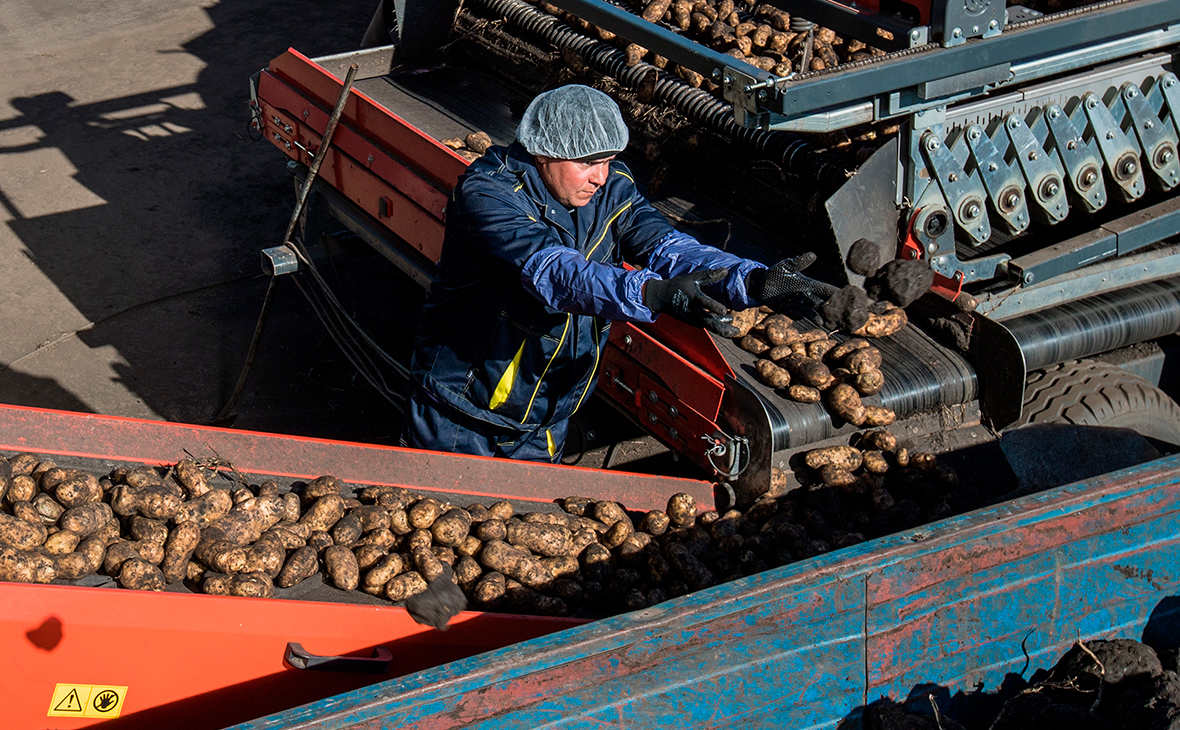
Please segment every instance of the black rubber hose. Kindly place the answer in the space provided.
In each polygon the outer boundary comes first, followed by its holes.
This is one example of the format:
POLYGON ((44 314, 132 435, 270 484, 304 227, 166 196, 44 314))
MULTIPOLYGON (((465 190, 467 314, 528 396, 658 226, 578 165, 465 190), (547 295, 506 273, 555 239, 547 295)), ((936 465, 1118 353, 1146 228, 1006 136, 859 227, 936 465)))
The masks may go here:
POLYGON ((675 108, 689 120, 737 141, 776 162, 785 172, 815 179, 829 188, 838 187, 848 179, 848 171, 842 159, 823 148, 789 133, 747 128, 735 124, 731 105, 718 100, 709 92, 689 86, 682 80, 648 63, 641 62, 633 66, 627 66, 624 54, 615 47, 584 36, 553 16, 519 0, 476 0, 489 11, 501 17, 518 29, 539 37, 559 48, 577 52, 589 67, 634 89, 653 70, 659 73, 654 96, 664 103, 675 108))

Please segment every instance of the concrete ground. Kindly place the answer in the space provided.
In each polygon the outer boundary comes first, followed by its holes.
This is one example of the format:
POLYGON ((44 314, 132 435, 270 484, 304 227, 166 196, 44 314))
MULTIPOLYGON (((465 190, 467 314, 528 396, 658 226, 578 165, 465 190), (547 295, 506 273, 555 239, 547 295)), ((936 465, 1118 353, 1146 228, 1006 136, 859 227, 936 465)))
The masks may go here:
MULTIPOLYGON (((0 6, 0 268, 5 273, 0 299, 0 403, 209 424, 229 399, 244 361, 266 288, 258 251, 279 244, 295 201, 282 154, 248 134, 248 78, 289 46, 313 57, 356 48, 372 15, 375 0, 289 0, 283 3, 240 0, 115 0, 98 4, 48 0, 9 0, 0 6)), ((325 332, 292 282, 280 278, 269 323, 232 425, 238 428, 376 443, 396 443, 400 415, 360 378, 325 332)), ((333 278, 344 301, 394 355, 407 355, 422 291, 376 254, 335 267, 333 278)), ((634 438, 612 454, 613 464, 663 451, 634 438)))

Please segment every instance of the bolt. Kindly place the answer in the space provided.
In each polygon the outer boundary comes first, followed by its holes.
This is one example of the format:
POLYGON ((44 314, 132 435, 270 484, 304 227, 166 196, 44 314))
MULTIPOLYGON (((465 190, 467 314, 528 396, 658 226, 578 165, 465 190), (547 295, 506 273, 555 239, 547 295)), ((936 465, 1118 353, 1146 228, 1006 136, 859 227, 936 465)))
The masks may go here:
POLYGON ((1031 150, 1028 154, 1028 158, 1031 162, 1037 160, 1039 156, 1036 150, 1031 150))
POLYGON ((1148 130, 1152 129, 1154 127, 1154 123, 1150 121, 1146 121, 1144 125, 1144 128, 1148 130))
POLYGON ((723 80, 723 84, 727 86, 732 84, 733 82, 733 77, 728 74, 724 76, 723 80))
POLYGON ((941 255, 934 261, 940 266, 945 266, 947 262, 947 255, 941 255))
POLYGON ((948 180, 953 183, 958 181, 958 175, 955 173, 950 173, 948 176, 948 180))
POLYGON ((713 68, 711 75, 714 80, 720 80, 722 73, 720 68, 713 68))
POLYGON ((968 206, 964 212, 967 219, 972 220, 976 219, 982 212, 980 207, 977 203, 973 203, 968 206))
POLYGON ((956 38, 961 38, 963 34, 960 28, 957 27, 952 30, 952 37, 958 39, 956 38))
POLYGON ((1094 108, 1098 105, 1098 101, 1096 97, 1092 95, 1088 94, 1085 100, 1087 108, 1094 108))
POLYGON ((1049 107, 1048 113, 1049 119, 1056 119, 1060 114, 1060 110, 1056 105, 1049 107))
POLYGON ((1077 146, 1077 142, 1074 140, 1070 140, 1066 145, 1067 149, 1072 150, 1076 150, 1077 146))
POLYGON ((1176 82, 1177 81, 1173 78, 1168 78, 1165 82, 1164 84, 1165 88, 1171 88, 1176 82))
POLYGON ((927 149, 932 151, 940 148, 941 144, 940 140, 932 134, 928 133, 926 144, 927 149))
POLYGON ((1034 273, 1028 272, 1024 274, 1023 279, 1024 284, 1031 284, 1035 279, 1034 273))
POLYGON ((998 21, 994 19, 990 21, 988 26, 990 30, 995 30, 998 26, 998 21))
POLYGON ((678 439, 679 435, 677 431, 673 426, 668 429, 668 434, 670 438, 674 439, 678 439))
POLYGON ((977 127, 973 127, 968 130, 968 136, 972 141, 980 139, 981 133, 977 127))
POLYGON ((1136 98, 1138 95, 1138 89, 1132 86, 1131 86, 1126 89, 1125 94, 1127 98, 1136 98))
POLYGON ((998 165, 994 162, 990 162, 988 165, 988 170, 992 172, 994 172, 998 170, 998 165))
POLYGON ((596 440, 597 436, 596 432, 593 430, 586 430, 586 439, 588 442, 596 440))
POLYGON ((915 41, 916 41, 920 38, 921 34, 919 29, 913 29, 910 34, 910 38, 915 41))
POLYGON ((302 115, 306 120, 309 116, 309 110, 305 109, 302 113, 302 115))
POLYGON ((1082 182, 1084 186, 1088 187, 1094 184, 1097 180, 1097 173, 1093 170, 1087 170, 1082 177, 1082 182))
POLYGON ((658 418, 656 414, 652 413, 648 413, 648 419, 650 423, 654 424, 658 422, 658 418))
POLYGON ((938 251, 938 244, 935 242, 931 242, 927 247, 928 253, 933 254, 938 251))
POLYGON ((1105 136, 1107 140, 1113 140, 1115 136, 1113 131, 1107 131, 1105 136))
POLYGON ((1123 175, 1129 177, 1137 173, 1137 163, 1133 160, 1126 160, 1122 166, 1122 171, 1123 175))
POLYGON ((648 399, 653 403, 659 402, 659 398, 657 394, 654 390, 649 390, 648 395, 648 399))
POLYGON ((367 164, 371 166, 374 160, 374 156, 373 155, 369 155, 367 159, 367 164))
POLYGON ((679 415, 678 409, 674 406, 669 406, 669 415, 674 418, 679 415))
POLYGON ((630 346, 632 343, 632 337, 629 335, 624 335, 623 340, 623 341, 626 346, 630 346))
POLYGON ((1055 182, 1049 182, 1045 187, 1046 197, 1051 198, 1057 195, 1060 190, 1059 185, 1055 182))
POLYGON ((1165 165, 1169 164, 1172 160, 1174 156, 1173 152, 1169 149, 1163 150, 1159 156, 1162 164, 1165 165))
POLYGON ((1010 208, 1014 208, 1018 205, 1020 201, 1020 197, 1016 192, 1012 192, 1006 197, 1004 202, 1006 206, 1010 208))
POLYGON ((758 92, 758 96, 759 100, 763 100, 764 101, 767 97, 767 93, 765 90, 761 90, 758 92))

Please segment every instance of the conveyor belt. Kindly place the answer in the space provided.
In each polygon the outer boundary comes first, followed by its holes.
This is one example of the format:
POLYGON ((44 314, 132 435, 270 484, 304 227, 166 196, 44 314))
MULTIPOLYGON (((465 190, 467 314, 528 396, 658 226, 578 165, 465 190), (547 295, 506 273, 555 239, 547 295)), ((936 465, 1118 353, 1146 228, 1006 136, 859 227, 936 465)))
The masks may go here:
POLYGON ((1016 338, 1024 354, 1026 370, 1031 371, 1053 364, 1081 358, 1164 336, 1180 331, 1180 278, 1173 277, 1120 289, 1035 312, 1003 322, 1016 338))
MULTIPOLYGON (((873 342, 882 352, 885 385, 879 395, 864 399, 866 403, 882 405, 895 411, 899 417, 943 405, 967 404, 976 398, 977 382, 974 370, 963 356, 940 346, 914 326, 908 326, 897 334, 873 342)), ((775 452, 825 440, 840 431, 822 404, 804 404, 791 401, 759 381, 753 372, 757 356, 742 350, 730 340, 719 340, 720 348, 742 384, 757 393, 766 408, 775 452)), ((837 339, 848 339, 838 335, 837 339)))

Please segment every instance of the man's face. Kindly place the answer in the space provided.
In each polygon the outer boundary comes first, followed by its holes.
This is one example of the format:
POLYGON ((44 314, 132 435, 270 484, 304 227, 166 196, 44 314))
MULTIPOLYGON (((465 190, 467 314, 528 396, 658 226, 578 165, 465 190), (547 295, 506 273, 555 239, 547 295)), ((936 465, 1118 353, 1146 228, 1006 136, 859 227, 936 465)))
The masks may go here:
POLYGON ((568 208, 577 208, 588 204, 598 189, 605 184, 609 173, 609 165, 615 156, 587 162, 575 160, 564 160, 538 155, 535 159, 540 175, 548 190, 557 201, 568 208))

